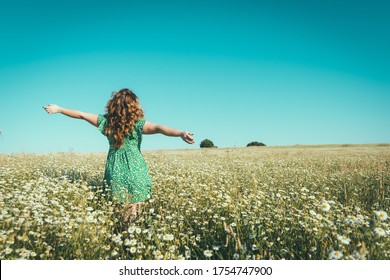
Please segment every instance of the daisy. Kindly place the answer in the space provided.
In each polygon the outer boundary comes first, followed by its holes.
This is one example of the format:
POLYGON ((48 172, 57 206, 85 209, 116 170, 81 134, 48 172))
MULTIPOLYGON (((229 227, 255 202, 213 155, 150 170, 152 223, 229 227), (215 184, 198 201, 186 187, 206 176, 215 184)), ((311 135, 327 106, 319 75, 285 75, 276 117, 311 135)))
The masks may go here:
POLYGON ((377 235, 381 236, 385 236, 386 234, 386 232, 381 228, 375 228, 374 231, 375 231, 377 235))
POLYGON ((203 252, 206 257, 211 257, 213 255, 211 250, 206 250, 203 252))
POLYGON ((186 259, 183 255, 179 255, 177 259, 180 260, 185 260, 186 259))
POLYGON ((388 216, 386 212, 384 211, 375 211, 375 213, 379 219, 379 220, 384 221, 388 218, 388 216))
POLYGON ((334 250, 330 253, 329 258, 330 259, 339 259, 343 257, 343 253, 340 251, 334 251, 334 250))
POLYGON ((90 223, 92 223, 94 221, 94 217, 91 215, 89 215, 86 217, 86 221, 90 223))
POLYGON ((347 223, 352 225, 358 222, 358 219, 354 216, 352 216, 348 215, 347 218, 347 223))
POLYGON ((329 203, 325 201, 321 203, 321 207, 322 211, 327 212, 329 211, 331 207, 329 203))
POLYGON ((113 251, 112 249, 111 256, 114 257, 119 254, 118 253, 115 249, 113 251))
POLYGON ((135 246, 137 244, 137 240, 133 239, 130 241, 130 245, 133 246, 135 246))
POLYGON ((130 249, 130 253, 132 253, 132 254, 136 253, 137 249, 135 247, 131 247, 130 249))
POLYGON ((121 243, 122 241, 121 240, 121 236, 119 235, 112 237, 112 241, 116 243, 121 243))
POLYGON ((136 227, 133 225, 128 228, 128 232, 131 234, 134 233, 135 229, 136 231, 136 227))
POLYGON ((5 250, 5 252, 7 255, 11 253, 12 253, 13 250, 11 248, 7 247, 5 250))
POLYGON ((152 253, 156 256, 159 255, 161 255, 162 254, 160 250, 157 250, 152 253))
POLYGON ((169 247, 169 251, 172 253, 176 250, 176 246, 173 245, 169 247))
POLYGON ((348 238, 344 236, 340 235, 338 235, 337 239, 342 243, 347 245, 349 244, 351 240, 348 238))
POLYGON ((172 241, 174 238, 175 237, 171 234, 167 234, 163 235, 163 240, 166 241, 172 241))

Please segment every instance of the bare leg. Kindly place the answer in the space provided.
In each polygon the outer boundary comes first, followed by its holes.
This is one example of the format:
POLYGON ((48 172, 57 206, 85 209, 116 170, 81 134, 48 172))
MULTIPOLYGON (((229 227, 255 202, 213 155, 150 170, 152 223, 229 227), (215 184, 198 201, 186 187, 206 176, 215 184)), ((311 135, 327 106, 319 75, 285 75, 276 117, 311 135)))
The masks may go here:
POLYGON ((136 219, 138 217, 141 210, 141 202, 133 204, 128 204, 124 205, 123 213, 123 217, 125 222, 129 222, 136 219))

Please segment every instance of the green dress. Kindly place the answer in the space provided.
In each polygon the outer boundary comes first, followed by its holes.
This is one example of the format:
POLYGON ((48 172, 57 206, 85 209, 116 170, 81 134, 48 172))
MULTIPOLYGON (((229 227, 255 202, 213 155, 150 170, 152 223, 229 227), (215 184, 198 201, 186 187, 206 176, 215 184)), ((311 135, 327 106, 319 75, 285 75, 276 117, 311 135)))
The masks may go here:
POLYGON ((104 178, 111 191, 113 198, 120 203, 137 203, 151 198, 152 190, 152 183, 148 169, 140 150, 142 139, 142 129, 146 120, 141 119, 136 122, 133 131, 126 136, 124 141, 124 145, 119 149, 112 146, 112 140, 105 133, 108 122, 106 116, 102 115, 98 115, 98 130, 107 137, 110 145, 107 157, 104 178))

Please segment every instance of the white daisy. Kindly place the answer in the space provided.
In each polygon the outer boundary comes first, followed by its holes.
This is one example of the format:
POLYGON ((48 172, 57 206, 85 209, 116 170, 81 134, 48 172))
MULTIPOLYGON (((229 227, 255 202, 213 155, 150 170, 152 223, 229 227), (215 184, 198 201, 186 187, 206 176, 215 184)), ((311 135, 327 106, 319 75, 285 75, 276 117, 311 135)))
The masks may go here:
POLYGON ((166 241, 172 241, 174 238, 175 237, 171 234, 167 234, 163 235, 163 240, 166 241))
POLYGON ((340 251, 334 251, 334 250, 330 253, 329 258, 330 259, 339 259, 343 257, 343 253, 340 251))
POLYGON ((374 231, 375 231, 377 235, 381 236, 385 236, 386 234, 386 232, 381 228, 375 228, 374 231))
POLYGON ((211 257, 213 254, 211 250, 206 250, 203 252, 206 257, 211 257))
POLYGON ((93 215, 89 215, 86 217, 86 221, 90 223, 91 223, 95 220, 94 219, 93 215))
POLYGON ((321 210, 325 212, 328 212, 329 211, 331 207, 329 203, 325 201, 321 203, 321 210))
POLYGON ((152 253, 156 256, 159 255, 161 255, 162 254, 160 250, 157 250, 152 253))
POLYGON ((169 247, 169 251, 172 253, 176 250, 176 246, 174 245, 173 245, 169 247))
POLYGON ((349 244, 351 240, 345 236, 339 235, 338 235, 337 239, 342 243, 347 245, 349 244))
POLYGON ((116 243, 121 243, 122 241, 121 240, 121 236, 119 235, 115 236, 115 234, 112 238, 112 241, 116 243))
POLYGON ((131 234, 134 233, 135 229, 136 231, 136 227, 133 225, 128 228, 128 232, 131 234))
POLYGON ((130 241, 130 245, 133 246, 135 246, 137 244, 137 240, 133 239, 130 241))
POLYGON ((114 257, 119 254, 118 253, 115 249, 113 251, 112 249, 111 256, 114 257))
POLYGON ((375 213, 377 216, 379 220, 384 221, 388 218, 388 216, 386 212, 384 211, 375 211, 375 213))

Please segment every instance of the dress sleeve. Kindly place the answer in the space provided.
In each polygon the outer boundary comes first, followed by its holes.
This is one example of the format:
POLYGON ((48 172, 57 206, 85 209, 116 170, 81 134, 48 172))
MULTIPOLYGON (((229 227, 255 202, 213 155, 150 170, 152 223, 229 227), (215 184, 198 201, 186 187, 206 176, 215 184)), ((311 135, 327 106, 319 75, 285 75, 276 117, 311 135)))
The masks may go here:
POLYGON ((138 133, 142 134, 142 130, 144 125, 146 121, 145 119, 141 119, 137 121, 136 126, 138 133))
POLYGON ((105 134, 106 128, 107 120, 105 116, 101 115, 98 115, 98 127, 97 127, 100 132, 104 135, 107 135, 105 134))

